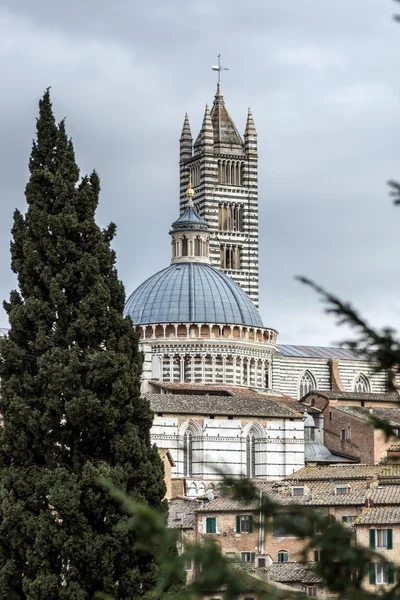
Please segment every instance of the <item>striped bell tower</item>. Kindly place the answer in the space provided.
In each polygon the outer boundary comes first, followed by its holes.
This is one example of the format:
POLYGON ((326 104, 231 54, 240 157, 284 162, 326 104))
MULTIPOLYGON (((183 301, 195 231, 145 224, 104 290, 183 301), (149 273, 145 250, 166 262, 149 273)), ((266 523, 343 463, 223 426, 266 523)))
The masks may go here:
POLYGON ((180 213, 185 210, 187 202, 186 192, 188 179, 191 174, 195 195, 193 200, 199 213, 208 223, 210 234, 210 257, 212 265, 220 269, 240 285, 258 307, 259 294, 258 269, 258 171, 257 136, 250 108, 248 113, 244 137, 239 134, 227 110, 219 81, 211 112, 206 105, 201 131, 193 143, 188 117, 186 113, 180 140, 180 213))

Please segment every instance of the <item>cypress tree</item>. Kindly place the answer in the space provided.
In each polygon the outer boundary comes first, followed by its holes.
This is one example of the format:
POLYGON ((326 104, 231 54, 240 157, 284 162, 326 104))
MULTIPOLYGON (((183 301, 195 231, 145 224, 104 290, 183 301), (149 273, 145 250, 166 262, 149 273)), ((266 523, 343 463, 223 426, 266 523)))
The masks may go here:
POLYGON ((161 509, 164 494, 163 469, 157 451, 150 443, 151 412, 147 402, 140 398, 140 378, 142 363, 137 334, 131 320, 123 316, 125 295, 115 267, 115 254, 110 246, 115 233, 114 224, 103 230, 94 222, 100 189, 98 174, 80 178, 71 140, 67 136, 64 122, 55 123, 48 89, 39 104, 37 131, 29 163, 30 178, 26 188, 27 211, 25 215, 15 211, 11 245, 12 267, 18 278, 18 288, 4 304, 10 323, 9 335, 0 342, 1 412, 5 423, 0 432, 0 597, 9 600, 88 600, 99 590, 117 599, 140 598, 152 589, 158 573, 152 556, 136 550, 134 533, 121 527, 127 519, 118 505, 99 484, 99 476, 105 477, 134 499, 161 509))

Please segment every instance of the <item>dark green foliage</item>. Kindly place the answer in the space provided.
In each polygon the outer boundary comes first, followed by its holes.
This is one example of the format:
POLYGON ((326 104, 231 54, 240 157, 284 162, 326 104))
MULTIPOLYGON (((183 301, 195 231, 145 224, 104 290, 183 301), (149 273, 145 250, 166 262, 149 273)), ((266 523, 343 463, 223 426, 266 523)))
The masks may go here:
POLYGON ((114 224, 102 231, 94 221, 100 189, 99 178, 95 172, 80 181, 71 141, 66 134, 64 123, 55 124, 48 90, 40 102, 37 132, 29 164, 30 180, 26 187, 27 213, 15 212, 11 246, 12 268, 18 278, 19 291, 13 291, 5 306, 10 322, 9 336, 0 342, 1 411, 5 425, 0 434, 0 598, 10 600, 89 600, 99 591, 113 595, 117 599, 140 598, 155 585, 157 572, 151 551, 135 549, 135 535, 120 524, 128 520, 120 506, 98 482, 100 476, 105 477, 135 500, 161 510, 164 493, 162 465, 156 449, 151 447, 149 434, 152 418, 147 402, 140 398, 141 355, 138 350, 138 338, 130 319, 123 317, 125 294, 115 268, 115 255, 109 246, 116 230, 114 224))

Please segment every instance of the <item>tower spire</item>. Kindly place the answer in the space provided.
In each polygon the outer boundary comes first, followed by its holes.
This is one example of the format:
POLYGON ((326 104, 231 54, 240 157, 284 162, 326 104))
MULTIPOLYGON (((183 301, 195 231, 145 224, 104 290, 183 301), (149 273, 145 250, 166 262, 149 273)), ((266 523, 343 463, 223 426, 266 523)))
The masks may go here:
POLYGON ((181 134, 180 139, 180 160, 185 160, 192 157, 192 147, 193 141, 187 112, 186 112, 181 134))
POLYGON ((252 114, 251 108, 249 106, 248 111, 247 121, 246 123, 245 136, 253 135, 257 135, 252 114))
POLYGON ((213 124, 211 118, 211 114, 208 105, 206 105, 203 120, 202 127, 200 132, 201 146, 207 148, 212 149, 214 140, 214 133, 213 124))

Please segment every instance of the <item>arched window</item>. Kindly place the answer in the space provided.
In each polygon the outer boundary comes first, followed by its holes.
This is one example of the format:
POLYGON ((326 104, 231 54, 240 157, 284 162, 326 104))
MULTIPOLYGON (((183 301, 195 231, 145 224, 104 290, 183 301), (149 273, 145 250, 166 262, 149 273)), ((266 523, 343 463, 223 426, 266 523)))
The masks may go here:
POLYGON ((185 236, 183 239, 182 237, 182 256, 188 256, 188 240, 185 236))
POLYGON ((247 478, 255 478, 256 456, 255 445, 256 443, 254 431, 250 431, 246 438, 246 474, 247 478))
POLYGON ((194 242, 194 252, 195 256, 200 256, 201 254, 201 246, 200 239, 201 238, 197 237, 194 242))
POLYGON ((184 476, 192 476, 193 468, 193 435, 191 431, 187 430, 184 435, 184 450, 183 454, 184 464, 184 476))
POLYGON ((314 378, 312 374, 308 371, 306 371, 301 378, 299 386, 299 398, 303 398, 306 394, 313 390, 317 389, 316 383, 314 378))
POLYGON ((282 563, 290 561, 289 560, 289 555, 287 551, 282 550, 278 552, 278 563, 282 563))
POLYGON ((370 387, 368 379, 362 374, 358 375, 354 382, 353 389, 354 392, 362 393, 364 392, 368 392, 370 391, 370 387))

